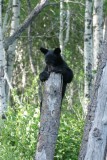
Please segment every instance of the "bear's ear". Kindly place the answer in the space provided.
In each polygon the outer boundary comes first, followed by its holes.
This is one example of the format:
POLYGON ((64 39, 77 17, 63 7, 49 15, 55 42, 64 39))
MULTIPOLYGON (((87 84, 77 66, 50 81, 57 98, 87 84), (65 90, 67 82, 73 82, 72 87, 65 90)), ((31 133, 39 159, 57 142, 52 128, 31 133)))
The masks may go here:
POLYGON ((54 53, 56 54, 60 54, 61 50, 60 48, 55 48, 54 53))
POLYGON ((42 47, 41 46, 40 51, 45 54, 49 51, 48 50, 42 47))

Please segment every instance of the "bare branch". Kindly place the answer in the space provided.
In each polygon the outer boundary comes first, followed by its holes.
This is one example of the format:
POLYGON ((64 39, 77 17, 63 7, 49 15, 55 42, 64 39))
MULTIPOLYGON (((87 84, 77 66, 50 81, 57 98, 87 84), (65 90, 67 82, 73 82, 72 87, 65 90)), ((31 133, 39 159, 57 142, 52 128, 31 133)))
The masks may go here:
POLYGON ((7 72, 5 70, 5 76, 4 77, 6 80, 11 91, 12 89, 13 91, 13 87, 8 76, 7 72))
POLYGON ((35 17, 37 17, 40 12, 41 12, 44 7, 48 5, 48 0, 41 0, 41 2, 37 4, 37 5, 32 11, 30 14, 25 20, 21 26, 20 24, 20 26, 10 37, 5 40, 4 44, 4 48, 7 50, 9 46, 10 45, 19 37, 24 30, 28 27, 35 17))
POLYGON ((70 2, 75 4, 79 4, 83 6, 85 6, 85 4, 81 2, 77 1, 66 0, 63 2, 68 2, 66 3, 70 2))
MULTIPOLYGON (((65 3, 72 3, 80 5, 85 6, 85 4, 81 2, 76 1, 64 0, 65 3)), ((55 3, 53 2, 48 4, 51 5, 56 5, 60 3, 61 2, 63 1, 60 1, 55 3)))

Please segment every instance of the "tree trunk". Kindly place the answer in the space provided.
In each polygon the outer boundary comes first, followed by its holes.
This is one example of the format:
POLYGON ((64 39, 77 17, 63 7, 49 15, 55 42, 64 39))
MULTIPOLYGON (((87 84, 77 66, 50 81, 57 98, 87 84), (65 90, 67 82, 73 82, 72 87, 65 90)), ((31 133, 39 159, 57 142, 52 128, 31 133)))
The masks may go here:
MULTIPOLYGON (((34 66, 32 55, 32 37, 31 33, 32 29, 33 28, 32 23, 31 23, 28 28, 28 43, 29 41, 28 50, 29 60, 31 68, 31 70, 34 75, 35 77, 36 75, 36 70, 34 66)), ((31 10, 31 4, 30 0, 27 0, 28 8, 28 14, 30 14, 31 10)))
POLYGON ((64 37, 63 33, 64 27, 64 0, 63 0, 61 1, 60 2, 60 28, 59 37, 59 41, 60 45, 61 53, 63 56, 64 46, 64 37))
POLYGON ((94 0, 93 15, 93 70, 96 72, 98 65, 98 58, 100 57, 102 50, 103 34, 103 0, 94 0))
POLYGON ((86 156, 85 155, 85 160, 105 160, 107 157, 106 158, 107 150, 107 18, 106 21, 106 31, 104 43, 103 52, 102 62, 103 70, 102 74, 99 74, 100 77, 101 75, 101 79, 98 84, 99 85, 98 89, 98 93, 96 99, 96 107, 95 116, 91 130, 90 130, 88 142, 86 156), (105 60, 105 65, 103 65, 104 63, 105 60))
POLYGON ((9 0, 7 9, 6 10, 5 16, 3 22, 3 34, 4 36, 6 32, 7 34, 8 26, 7 28, 9 15, 10 13, 9 12, 12 4, 12 0, 9 0))
POLYGON ((70 16, 71 16, 69 3, 67 1, 67 8, 66 21, 66 33, 64 43, 64 48, 66 46, 69 40, 70 32, 70 16))
POLYGON ((5 86, 5 71, 6 67, 5 58, 5 52, 3 46, 3 37, 2 22, 2 1, 0 0, 0 119, 3 114, 6 108, 6 101, 5 86))
POLYGON ((87 113, 87 108, 89 100, 90 100, 92 87, 92 0, 91 1, 87 0, 86 1, 85 16, 85 26, 84 41, 84 72, 85 76, 84 83, 84 104, 83 109, 85 116, 87 113))
POLYGON ((70 26, 70 9, 68 1, 67 2, 67 8, 66 15, 66 19, 65 21, 64 18, 64 13, 65 15, 64 6, 64 0, 60 1, 60 25, 59 40, 61 50, 61 54, 64 55, 64 51, 65 47, 67 44, 69 40, 70 26), (65 37, 64 35, 65 27, 66 29, 65 37), (66 20, 66 25, 65 26, 65 22, 66 20))
POLYGON ((40 128, 38 140, 37 149, 36 153, 35 160, 53 160, 54 158, 55 145, 56 143, 58 132, 60 120, 61 105, 62 91, 62 84, 61 75, 59 74, 51 73, 49 79, 45 82, 44 91, 43 99, 41 109, 40 124, 40 128))
POLYGON ((107 74, 107 36, 107 19, 106 22, 106 26, 105 39, 103 45, 103 54, 101 54, 101 58, 99 62, 99 66, 98 71, 96 78, 95 87, 94 85, 94 90, 90 105, 88 107, 88 113, 86 118, 86 122, 84 130, 84 134, 82 144, 80 153, 79 160, 105 160, 106 149, 107 139, 107 117, 106 119, 107 111, 106 107, 107 93, 107 86, 106 82, 107 74))
MULTIPOLYGON (((10 82, 11 82, 13 74, 13 68, 15 56, 15 51, 17 43, 15 40, 14 43, 11 45, 9 47, 7 51, 7 66, 8 64, 7 69, 7 74, 10 82)), ((13 16, 12 17, 11 26, 11 30, 10 35, 14 34, 14 33, 17 29, 19 25, 20 9, 20 1, 18 0, 13 0, 12 9, 13 16)), ((8 102, 9 98, 9 93, 10 91, 8 83, 6 83, 6 99, 8 102)))

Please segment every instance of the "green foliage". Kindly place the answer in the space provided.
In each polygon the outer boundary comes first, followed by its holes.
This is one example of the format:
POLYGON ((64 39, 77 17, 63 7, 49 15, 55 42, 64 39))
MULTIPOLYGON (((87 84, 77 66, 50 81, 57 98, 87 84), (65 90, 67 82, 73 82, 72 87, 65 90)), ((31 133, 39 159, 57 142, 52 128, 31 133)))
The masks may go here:
MULTIPOLYGON (((29 55, 29 49, 28 30, 26 29, 20 37, 19 42, 17 48, 17 55, 15 60, 14 67, 13 86, 18 89, 15 89, 12 93, 11 101, 10 106, 7 112, 7 118, 4 122, 0 120, 0 160, 33 160, 36 148, 37 139, 39 122, 39 114, 40 104, 39 95, 41 91, 40 85, 38 81, 38 73, 43 69, 44 63, 43 55, 39 53, 39 48, 42 46, 49 48, 59 47, 59 25, 60 17, 59 0, 52 0, 49 2, 57 4, 47 6, 38 16, 31 24, 31 33, 30 38, 32 43, 31 48, 31 55, 34 67, 36 71, 36 78, 35 78, 31 68, 31 65, 29 55), (25 70, 26 78, 26 84, 24 88, 22 84, 23 70, 25 70)), ((72 86, 70 85, 66 93, 66 97, 63 102, 59 133, 56 148, 55 156, 55 160, 77 160, 78 155, 81 141, 83 124, 82 111, 79 97, 78 95, 83 93, 83 79, 84 75, 83 70, 83 56, 80 52, 78 48, 83 49, 83 36, 84 28, 83 30, 84 22, 84 10, 85 8, 81 5, 74 3, 69 3, 70 10, 71 14, 70 19, 70 26, 69 41, 66 46, 65 49, 64 57, 68 64, 73 70, 74 74, 74 78, 72 86), (74 93, 73 97, 70 95, 72 87, 73 86, 74 93), (73 107, 70 101, 71 98, 73 99, 73 107), (70 105, 72 108, 67 109, 70 105)), ((20 23, 22 23, 29 14, 27 1, 21 1, 21 6, 20 23)), ((66 28, 66 20, 67 6, 64 2, 64 38, 65 40, 66 28)), ((9 13, 8 24, 8 31, 10 31, 10 25, 12 13, 10 9, 9 13)), ((31 11, 40 0, 36 0, 31 2, 31 11)), ((4 7, 4 12, 7 7, 8 1, 6 0, 4 7)), ((3 11, 3 18, 5 14, 3 11)), ((5 34, 8 36, 9 32, 5 34)), ((84 0, 80 1, 84 3, 84 0)))
MULTIPOLYGON (((7 114, 7 119, 3 122, 2 120, 0 127, 1 125, 0 131, 1 129, 0 138, 0 160, 33 160, 36 148, 39 124, 39 105, 36 106, 34 101, 33 103, 33 101, 36 96, 38 92, 38 78, 37 78, 33 80, 32 86, 27 86, 23 96, 22 99, 21 103, 19 106, 17 99, 20 97, 17 97, 16 92, 13 93, 15 104, 14 102, 14 107, 9 107, 7 114)), ((82 133, 83 123, 81 107, 77 108, 77 107, 72 108, 69 110, 67 110, 67 101, 62 107, 61 121, 59 133, 56 148, 55 156, 55 160, 60 160, 64 159, 69 160, 77 160, 78 155, 80 146, 82 133)))
POLYGON ((11 159, 15 160, 19 160, 32 159, 32 155, 34 155, 36 141, 37 137, 38 122, 38 115, 36 115, 36 110, 35 110, 32 108, 28 109, 25 111, 22 110, 24 109, 18 108, 17 115, 15 114, 13 115, 14 112, 12 108, 8 113, 7 119, 4 123, 4 128, 2 128, 2 130, 0 138, 1 145, 0 146, 0 159, 3 160, 11 160, 11 159), (32 109, 35 114, 32 114, 32 109))
MULTIPOLYGON (((0 137, 0 160, 33 160, 34 155, 37 141, 38 130, 39 118, 38 108, 34 108, 34 106, 28 105, 27 103, 22 106, 24 107, 17 107, 17 110, 10 108, 7 115, 7 119, 6 120, 2 126, 0 137)), ((55 160, 63 160, 61 159, 70 160, 77 160, 81 141, 83 124, 83 119, 73 113, 73 111, 70 112, 66 111, 62 111, 60 128, 57 142, 55 156, 55 160)))
POLYGON ((104 14, 106 18, 107 15, 107 0, 104 0, 104 14))
POLYGON ((28 87, 28 88, 25 93, 24 97, 22 101, 22 105, 19 105, 17 99, 18 98, 14 91, 14 97, 17 97, 15 102, 16 102, 13 108, 9 107, 7 114, 7 118, 6 119, 2 125, 0 137, 0 160, 33 160, 36 144, 38 132, 39 116, 39 107, 34 104, 33 101, 30 105, 29 103, 28 96, 31 101, 34 97, 36 93, 34 85, 37 84, 37 79, 33 81, 32 87, 28 87), (25 100, 26 98, 26 102, 25 100))
MULTIPOLYGON (((78 117, 80 116, 79 115, 75 115, 75 113, 73 113, 73 109, 70 113, 70 111, 64 112, 62 112, 60 124, 60 128, 58 138, 56 147, 56 151, 55 160, 63 160, 61 159, 68 160, 77 160, 78 158, 80 146, 81 142, 83 126, 84 122, 83 124, 83 119, 78 117)), ((80 108, 79 110, 81 110, 80 108)))

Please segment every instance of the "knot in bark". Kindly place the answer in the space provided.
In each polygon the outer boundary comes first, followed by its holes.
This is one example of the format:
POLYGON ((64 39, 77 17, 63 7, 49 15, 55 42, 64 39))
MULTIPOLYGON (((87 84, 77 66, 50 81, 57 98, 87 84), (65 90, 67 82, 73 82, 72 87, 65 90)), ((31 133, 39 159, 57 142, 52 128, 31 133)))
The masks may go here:
POLYGON ((101 133, 99 129, 98 128, 94 128, 93 132, 93 136, 97 138, 99 140, 103 139, 101 137, 101 133))

